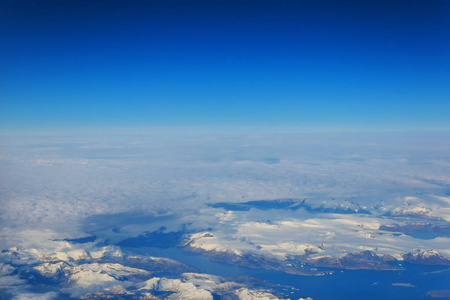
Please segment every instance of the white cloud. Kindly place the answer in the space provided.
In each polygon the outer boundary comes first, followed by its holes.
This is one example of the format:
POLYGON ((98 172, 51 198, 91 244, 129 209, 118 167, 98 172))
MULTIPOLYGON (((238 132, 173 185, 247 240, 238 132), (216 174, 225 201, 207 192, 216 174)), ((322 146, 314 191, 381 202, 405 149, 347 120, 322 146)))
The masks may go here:
MULTIPOLYGON (((444 194, 449 189, 450 175, 449 168, 450 162, 449 139, 427 139, 429 143, 423 144, 420 135, 398 134, 361 135, 343 134, 338 137, 332 134, 214 133, 208 132, 174 133, 160 132, 107 134, 88 133, 63 137, 56 135, 25 137, 18 136, 2 140, 0 152, 0 183, 1 197, 0 228, 2 249, 17 246, 27 248, 30 259, 42 254, 53 256, 66 261, 84 256, 92 245, 75 245, 56 240, 86 236, 89 229, 96 229, 103 239, 109 238, 113 241, 155 229, 162 224, 150 224, 127 219, 122 215, 115 215, 121 222, 114 220, 107 224, 92 224, 91 216, 139 212, 150 216, 163 215, 169 212, 181 218, 170 221, 169 230, 175 230, 183 223, 192 223, 191 228, 202 230, 213 227, 215 238, 197 240, 198 245, 206 249, 232 250, 238 253, 249 250, 282 257, 288 254, 302 254, 308 249, 316 249, 317 255, 342 255, 355 250, 372 249, 399 257, 415 248, 432 248, 450 256, 450 239, 442 237, 424 241, 404 234, 396 236, 388 232, 381 234, 377 227, 397 221, 382 215, 388 212, 397 212, 401 215, 418 213, 450 220, 450 202, 444 194), (307 198, 313 207, 331 207, 353 201, 370 210, 372 215, 354 215, 309 213, 302 209, 295 211, 261 211, 253 209, 247 212, 234 212, 204 207, 206 203, 289 198, 307 198), (119 224, 117 233, 107 226, 115 223, 119 224)), ((115 281, 92 270, 82 270, 96 279, 118 285, 115 281)), ((7 275, 5 280, 11 283, 26 284, 13 275, 7 275)), ((55 297, 50 292, 43 297, 55 297)))
POLYGON ((31 299, 36 300, 45 300, 58 299, 58 293, 54 292, 49 292, 40 294, 34 293, 21 293, 15 296, 14 299, 15 300, 27 300, 31 299))

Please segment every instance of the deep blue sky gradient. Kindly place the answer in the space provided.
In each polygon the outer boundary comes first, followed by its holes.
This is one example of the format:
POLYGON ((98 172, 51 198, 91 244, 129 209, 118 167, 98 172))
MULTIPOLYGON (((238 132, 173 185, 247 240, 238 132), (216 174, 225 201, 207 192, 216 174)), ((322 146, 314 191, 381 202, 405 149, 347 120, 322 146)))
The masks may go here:
POLYGON ((263 1, 138 1, 134 0, 82 1, 2 0, 0 4, 0 128, 183 125, 289 125, 328 128, 433 129, 450 129, 450 1, 303 1, 263 1))

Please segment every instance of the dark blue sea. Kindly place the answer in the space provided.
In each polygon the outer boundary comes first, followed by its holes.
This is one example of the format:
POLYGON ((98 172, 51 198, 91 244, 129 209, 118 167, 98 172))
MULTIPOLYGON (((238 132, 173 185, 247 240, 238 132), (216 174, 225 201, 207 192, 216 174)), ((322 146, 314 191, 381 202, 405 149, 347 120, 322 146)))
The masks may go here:
MULTIPOLYGON (((427 293, 433 290, 439 290, 450 289, 450 268, 446 266, 432 266, 416 265, 400 262, 405 270, 397 271, 345 270, 337 269, 321 269, 325 270, 332 270, 333 274, 318 276, 307 276, 286 274, 282 272, 248 268, 210 261, 200 254, 188 252, 176 247, 166 248, 141 247, 139 248, 123 248, 128 252, 137 254, 171 258, 197 268, 200 272, 227 277, 240 276, 254 277, 266 281, 269 287, 277 291, 279 296, 294 299, 301 297, 311 297, 315 300, 356 299, 378 300, 383 299, 409 300, 418 299, 432 299, 427 293)), ((433 298, 435 299, 450 299, 448 298, 433 298)))

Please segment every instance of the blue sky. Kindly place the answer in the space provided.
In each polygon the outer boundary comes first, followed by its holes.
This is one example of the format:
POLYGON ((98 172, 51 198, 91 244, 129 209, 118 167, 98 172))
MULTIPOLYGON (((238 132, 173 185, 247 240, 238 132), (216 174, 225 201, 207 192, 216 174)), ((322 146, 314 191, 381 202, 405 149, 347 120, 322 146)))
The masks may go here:
POLYGON ((450 129, 450 38, 450 1, 223 1, 118 1, 73 1, 7 0, 0 3, 0 64, 0 128, 145 126, 260 125, 358 129, 363 128, 396 129, 450 129))

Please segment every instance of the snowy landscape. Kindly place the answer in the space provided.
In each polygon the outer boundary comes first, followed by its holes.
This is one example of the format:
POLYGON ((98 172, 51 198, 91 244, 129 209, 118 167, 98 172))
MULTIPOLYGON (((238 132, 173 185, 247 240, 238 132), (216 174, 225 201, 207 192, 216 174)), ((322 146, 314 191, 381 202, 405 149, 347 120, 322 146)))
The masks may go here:
MULTIPOLYGON (((4 136, 1 158, 2 170, 2 219, 1 286, 3 299, 167 299, 330 299, 334 298, 302 288, 302 281, 354 274, 350 272, 375 272, 372 287, 377 287, 377 271, 400 276, 389 279, 390 291, 410 289, 419 298, 447 296, 450 262, 450 145, 446 133, 399 133, 393 134, 325 133, 281 134, 200 132, 186 136, 179 127, 180 132, 164 133, 156 130, 132 134, 90 133, 80 137, 75 134, 57 140, 58 134, 32 137, 4 136), (290 285, 281 277, 269 275, 282 273, 296 277, 297 286, 290 285), (431 283, 414 272, 440 274, 431 283)), ((385 289, 381 283, 375 297, 382 296, 385 289)))

